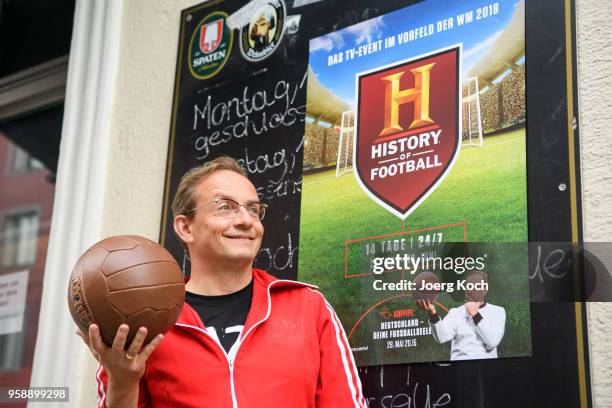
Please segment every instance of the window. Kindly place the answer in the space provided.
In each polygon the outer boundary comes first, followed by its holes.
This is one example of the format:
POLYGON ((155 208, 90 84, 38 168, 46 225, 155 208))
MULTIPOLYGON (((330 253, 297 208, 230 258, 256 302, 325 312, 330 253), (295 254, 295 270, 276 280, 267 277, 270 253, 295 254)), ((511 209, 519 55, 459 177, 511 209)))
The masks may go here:
POLYGON ((28 153, 24 150, 15 145, 14 145, 12 150, 13 154, 11 165, 11 173, 22 173, 34 170, 43 168, 43 164, 28 153))
MULTIPOLYGON (((15 333, 4 334, 0 335, 0 372, 14 371, 19 370, 22 364, 24 352, 24 347, 25 343, 24 338, 24 331, 22 331, 15 333)), ((25 315, 24 317, 24 322, 27 321, 25 315)))
POLYGON ((36 259, 39 217, 37 211, 30 211, 6 216, 2 232, 2 240, 4 244, 2 259, 2 265, 5 267, 13 267, 34 264, 36 259))

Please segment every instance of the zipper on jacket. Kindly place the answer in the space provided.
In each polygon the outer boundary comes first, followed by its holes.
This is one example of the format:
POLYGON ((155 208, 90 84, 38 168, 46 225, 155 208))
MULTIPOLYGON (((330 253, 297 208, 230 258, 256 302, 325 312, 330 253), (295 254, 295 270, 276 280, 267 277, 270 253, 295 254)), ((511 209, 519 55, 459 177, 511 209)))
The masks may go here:
POLYGON ((233 408, 238 408, 238 404, 235 391, 234 374, 234 367, 239 349, 246 337, 258 326, 267 320, 271 313, 272 306, 270 292, 273 285, 277 283, 284 282, 298 283, 303 286, 316 288, 316 286, 299 282, 284 280, 275 280, 268 285, 267 290, 267 299, 268 309, 266 315, 259 321, 252 325, 242 338, 239 337, 237 346, 233 357, 230 357, 219 343, 209 334, 204 330, 196 326, 193 326, 180 323, 176 323, 177 326, 192 328, 202 332, 207 336, 221 349, 227 360, 230 373, 230 386, 233 408))
MULTIPOLYGON (((316 286, 305 283, 287 280, 283 280, 279 279, 272 282, 268 285, 267 290, 267 299, 268 309, 266 315, 262 319, 251 326, 242 338, 239 337, 239 342, 233 357, 234 361, 237 357, 238 352, 240 347, 248 335, 258 326, 264 322, 268 319, 271 313, 272 305, 271 298, 271 294, 270 296, 272 286, 277 283, 286 282, 297 283, 302 286, 313 288, 317 288, 316 286)), ((231 372, 233 372, 233 368, 231 364, 231 372)), ((233 384, 233 375, 231 378, 233 384)))
POLYGON ((176 323, 175 325, 182 327, 194 329, 205 334, 209 338, 217 345, 222 352, 226 359, 230 373, 230 388, 232 403, 232 408, 238 408, 237 399, 235 393, 235 388, 233 375, 234 369, 234 359, 230 358, 225 350, 212 336, 203 329, 199 327, 180 323, 176 323))
POLYGON ((228 359, 228 360, 230 372, 230 384, 232 400, 232 404, 233 408, 238 408, 238 405, 235 391, 234 374, 234 362, 232 358, 228 359))

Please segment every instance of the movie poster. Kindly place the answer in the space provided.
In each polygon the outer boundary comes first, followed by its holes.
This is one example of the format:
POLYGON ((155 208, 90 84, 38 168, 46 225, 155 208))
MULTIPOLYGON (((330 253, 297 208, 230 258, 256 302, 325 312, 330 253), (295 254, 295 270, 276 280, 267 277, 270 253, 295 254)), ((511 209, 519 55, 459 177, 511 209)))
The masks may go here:
POLYGON ((340 316, 358 366, 419 362, 531 356, 531 342, 528 274, 522 256, 508 256, 504 248, 528 241, 526 166, 524 1, 428 0, 310 40, 300 226, 299 280, 317 284, 340 316), (424 308, 417 307, 416 300, 422 300, 424 308))

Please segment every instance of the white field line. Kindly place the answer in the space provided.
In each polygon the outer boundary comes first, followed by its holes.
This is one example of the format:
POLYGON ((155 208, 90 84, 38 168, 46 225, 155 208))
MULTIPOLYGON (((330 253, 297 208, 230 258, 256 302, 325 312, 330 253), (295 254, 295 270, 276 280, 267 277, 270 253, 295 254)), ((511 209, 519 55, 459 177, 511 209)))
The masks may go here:
MULTIPOLYGON (((507 143, 512 142, 519 140, 524 140, 525 138, 524 136, 521 136, 510 139, 504 140, 504 141, 485 143, 483 147, 483 148, 487 148, 488 147, 507 143)), ((467 150, 465 151, 475 150, 473 151, 478 151, 480 148, 475 147, 467 150)))

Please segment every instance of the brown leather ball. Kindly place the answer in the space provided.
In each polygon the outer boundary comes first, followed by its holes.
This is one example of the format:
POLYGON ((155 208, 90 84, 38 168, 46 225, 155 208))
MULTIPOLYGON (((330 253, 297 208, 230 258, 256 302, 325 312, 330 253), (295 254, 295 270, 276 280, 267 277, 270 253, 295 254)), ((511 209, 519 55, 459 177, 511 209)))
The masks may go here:
POLYGON ((148 331, 144 345, 159 334, 169 331, 177 320, 183 307, 185 295, 185 286, 181 269, 171 254, 161 245, 143 237, 130 235, 109 237, 97 243, 87 250, 77 261, 70 278, 68 289, 68 304, 72 317, 82 332, 87 334, 89 325, 93 323, 98 324, 103 341, 110 346, 120 325, 124 323, 128 324, 130 329, 126 343, 126 349, 133 339, 139 327, 144 326, 148 331))
POLYGON ((428 271, 424 271, 419 274, 414 278, 415 288, 416 288, 413 294, 414 300, 427 300, 431 302, 435 301, 435 300, 442 290, 438 289, 421 289, 424 281, 427 284, 439 284, 440 281, 436 274, 428 271))

